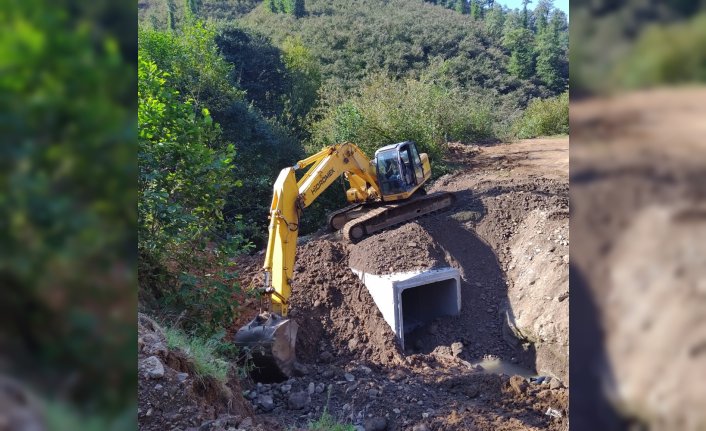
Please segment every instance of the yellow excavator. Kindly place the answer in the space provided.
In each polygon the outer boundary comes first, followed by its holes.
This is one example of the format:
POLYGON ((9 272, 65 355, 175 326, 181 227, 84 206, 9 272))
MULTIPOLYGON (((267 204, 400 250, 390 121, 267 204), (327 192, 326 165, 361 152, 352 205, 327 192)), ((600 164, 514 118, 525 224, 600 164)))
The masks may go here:
POLYGON ((454 196, 450 193, 425 194, 423 186, 431 177, 431 169, 427 153, 419 153, 415 142, 407 141, 379 148, 371 161, 354 143, 346 142, 330 146, 290 167, 282 169, 275 183, 270 213, 269 235, 264 264, 264 280, 263 293, 270 296, 270 309, 239 329, 235 337, 235 344, 249 352, 254 364, 253 374, 261 381, 276 381, 292 376, 296 363, 295 346, 298 327, 295 321, 287 318, 288 304, 291 290, 300 218, 303 210, 310 205, 342 174, 350 185, 345 194, 350 205, 330 215, 329 222, 332 229, 339 230, 347 240, 355 242, 384 229, 448 207, 454 202, 454 196), (295 171, 309 168, 300 179, 296 180, 295 171))

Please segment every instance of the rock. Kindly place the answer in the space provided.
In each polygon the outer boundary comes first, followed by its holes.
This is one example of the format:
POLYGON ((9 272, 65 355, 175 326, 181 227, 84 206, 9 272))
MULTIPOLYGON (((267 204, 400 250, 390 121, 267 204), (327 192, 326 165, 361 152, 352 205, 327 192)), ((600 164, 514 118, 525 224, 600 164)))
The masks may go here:
POLYGON ((393 371, 389 377, 390 380, 393 381, 398 381, 403 379, 406 377, 404 372, 402 370, 396 369, 398 370, 393 371))
POLYGON ((355 376, 353 374, 349 373, 345 373, 344 376, 345 380, 349 382, 351 382, 355 381, 355 376))
POLYGON ((297 376, 303 376, 309 374, 309 370, 308 369, 304 364, 297 362, 296 361, 293 365, 293 374, 297 376))
POLYGON ((292 410, 299 410, 303 409, 309 405, 311 401, 311 399, 308 393, 304 391, 300 391, 298 392, 294 392, 289 395, 288 400, 288 408, 292 410))
POLYGON ((315 392, 318 394, 323 393, 325 389, 325 385, 322 383, 320 383, 316 385, 315 392))
POLYGON ((238 424, 238 428, 246 430, 253 426, 253 419, 250 417, 248 417, 244 419, 238 424))
POLYGON ((424 418, 424 419, 428 418, 430 414, 427 412, 423 412, 422 414, 422 418, 424 418))
POLYGON ((141 351, 146 355, 166 356, 167 352, 167 348, 165 344, 161 338, 157 333, 148 333, 141 337, 143 344, 141 351))
POLYGON ((412 431, 430 431, 429 427, 426 425, 422 423, 421 423, 413 426, 412 431))
POLYGON ((548 408, 544 415, 546 415, 557 418, 561 418, 563 416, 561 412, 558 410, 552 408, 548 408))
POLYGON ((564 387, 563 383, 558 379, 554 378, 550 381, 550 389, 560 389, 564 387))
POLYGON ((329 363, 333 358, 333 355, 329 352, 327 351, 323 351, 325 352, 321 353, 320 358, 321 362, 329 363))
POLYGON ((460 342, 455 342, 451 344, 451 351, 453 356, 456 357, 463 351, 463 344, 460 342))
POLYGON ((321 375, 325 378, 330 378, 334 375, 334 371, 330 369, 327 369, 323 371, 321 375))
POLYGON ((159 359, 155 356, 151 356, 139 362, 139 367, 143 372, 146 376, 152 379, 159 379, 163 377, 165 372, 163 365, 159 359))
POLYGON ((189 376, 189 374, 187 373, 177 373, 176 376, 177 381, 181 383, 182 382, 184 382, 189 376))
POLYGON ((369 367, 361 365, 358 369, 364 373, 368 375, 372 373, 372 369, 369 368, 369 367))
POLYGON ((246 398, 250 400, 254 400, 257 398, 258 394, 256 390, 250 390, 252 391, 248 391, 247 395, 245 395, 246 398))
POLYGON ((373 388, 368 390, 368 395, 372 398, 378 397, 379 391, 373 388))
POLYGON ((365 431, 383 431, 387 429, 387 422, 386 418, 382 417, 375 417, 365 420, 364 425, 365 431))
POLYGON ((156 384, 154 388, 156 390, 160 390, 164 387, 160 384, 156 384))
POLYGON ((309 395, 311 395, 315 393, 316 387, 315 383, 313 382, 311 382, 308 386, 307 391, 309 395))
POLYGON ((470 398, 474 398, 478 396, 480 392, 480 391, 479 387, 475 384, 468 384, 470 385, 466 385, 462 386, 461 391, 462 393, 470 398))
POLYGON ((280 387, 280 392, 284 394, 288 393, 291 390, 292 386, 293 385, 287 384, 282 384, 280 387))
POLYGON ((513 390, 518 394, 522 394, 527 390, 528 386, 528 385, 524 378, 518 375, 513 375, 510 379, 509 383, 513 390))
POLYGON ((263 410, 267 412, 271 411, 274 407, 274 403, 271 395, 269 395, 262 394, 258 396, 257 402, 258 404, 262 409, 263 410))
POLYGON ((313 307, 319 307, 321 303, 321 301, 319 300, 315 300, 313 305, 315 306, 313 307))
POLYGON ((565 264, 569 264, 569 255, 564 255, 562 258, 562 260, 565 264))
POLYGON ((350 351, 354 351, 357 348, 358 344, 358 340, 355 338, 353 338, 348 341, 348 347, 350 351))
POLYGON ((354 428, 355 431, 366 431, 365 427, 361 425, 356 425, 354 428))

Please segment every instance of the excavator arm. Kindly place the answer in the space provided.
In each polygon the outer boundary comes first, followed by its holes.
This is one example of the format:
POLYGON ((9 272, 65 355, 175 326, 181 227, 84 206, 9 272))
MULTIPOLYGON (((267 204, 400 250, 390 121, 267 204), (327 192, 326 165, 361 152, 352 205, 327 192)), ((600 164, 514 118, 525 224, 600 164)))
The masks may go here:
POLYGON ((374 168, 369 159, 356 145, 346 142, 325 148, 320 152, 300 161, 294 166, 283 169, 275 182, 270 212, 269 236, 263 268, 265 275, 265 292, 271 295, 271 310, 285 317, 287 313, 288 300, 291 294, 291 287, 299 227, 299 221, 302 210, 310 205, 341 175, 345 175, 351 186, 349 193, 349 200, 360 202, 379 199, 380 191, 374 168), (296 180, 295 171, 309 168, 300 180, 296 180))

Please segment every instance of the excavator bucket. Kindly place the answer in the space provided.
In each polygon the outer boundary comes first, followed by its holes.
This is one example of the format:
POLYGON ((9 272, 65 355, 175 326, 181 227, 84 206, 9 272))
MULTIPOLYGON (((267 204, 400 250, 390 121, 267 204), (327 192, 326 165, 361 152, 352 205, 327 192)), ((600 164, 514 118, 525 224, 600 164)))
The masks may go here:
POLYGON ((294 320, 284 318, 276 313, 262 313, 246 325, 240 328, 234 338, 235 345, 244 349, 251 356, 253 368, 250 375, 257 381, 268 382, 275 382, 284 380, 292 376, 296 359, 295 348, 298 325, 294 320))

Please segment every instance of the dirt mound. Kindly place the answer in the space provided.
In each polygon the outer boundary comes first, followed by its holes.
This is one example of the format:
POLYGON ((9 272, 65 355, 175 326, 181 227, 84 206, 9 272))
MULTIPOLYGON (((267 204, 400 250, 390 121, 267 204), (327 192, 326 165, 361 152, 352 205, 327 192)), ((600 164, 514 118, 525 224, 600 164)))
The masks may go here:
POLYGON ((355 357, 380 365, 398 364, 402 360, 392 331, 386 323, 366 288, 348 266, 348 251, 345 244, 322 240, 316 240, 301 246, 299 250, 291 299, 290 316, 295 318, 300 326, 297 343, 297 357, 304 362, 317 362, 322 354, 324 358, 332 355, 339 357, 355 357))
POLYGON ((377 274, 386 274, 398 272, 409 272, 446 266, 445 255, 432 236, 421 226, 417 223, 408 223, 397 228, 380 233, 351 246, 349 263, 351 267, 366 273, 377 274))

